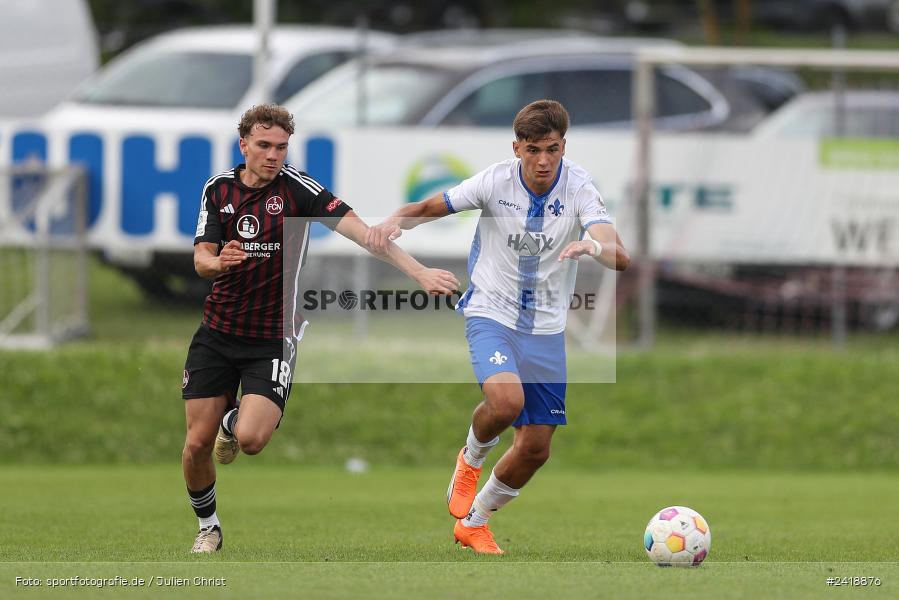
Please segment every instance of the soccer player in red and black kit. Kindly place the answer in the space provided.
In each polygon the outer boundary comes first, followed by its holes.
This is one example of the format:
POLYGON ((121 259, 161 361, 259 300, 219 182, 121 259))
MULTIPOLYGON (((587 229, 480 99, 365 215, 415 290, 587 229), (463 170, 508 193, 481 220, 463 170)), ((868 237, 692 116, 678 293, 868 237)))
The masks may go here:
MULTIPOLYGON (((363 247, 368 227, 348 206, 308 175, 284 163, 294 125, 292 116, 281 106, 264 105, 251 108, 242 117, 238 127, 240 149, 247 162, 209 179, 205 185, 195 239, 194 262, 198 275, 216 280, 206 301, 203 320, 191 343, 183 373, 182 392, 186 407, 187 435, 181 461, 191 503, 199 520, 199 530, 192 551, 198 553, 214 552, 222 547, 222 531, 216 512, 215 471, 212 453, 221 464, 230 463, 240 450, 253 456, 267 445, 283 414, 295 363, 295 345, 301 337, 305 322, 290 310, 284 311, 284 286, 293 285, 308 242, 309 221, 317 220, 363 247), (284 218, 299 217, 306 226, 284 228, 284 218), (239 386, 241 391, 239 410, 236 399, 239 386)), ((431 294, 450 294, 459 288, 459 281, 448 271, 425 268, 394 244, 386 254, 380 251, 375 255, 399 268, 431 294)))

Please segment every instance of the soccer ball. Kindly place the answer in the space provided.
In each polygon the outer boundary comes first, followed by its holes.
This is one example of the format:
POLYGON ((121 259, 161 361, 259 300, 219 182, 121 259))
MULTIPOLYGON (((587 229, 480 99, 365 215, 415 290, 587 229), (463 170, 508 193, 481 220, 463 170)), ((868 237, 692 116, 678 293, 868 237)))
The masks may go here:
POLYGON ((644 547, 650 559, 659 566, 679 566, 683 567, 698 566, 706 559, 711 547, 711 532, 706 520, 697 512, 689 508, 680 506, 673 506, 662 509, 650 519, 644 534, 644 547))

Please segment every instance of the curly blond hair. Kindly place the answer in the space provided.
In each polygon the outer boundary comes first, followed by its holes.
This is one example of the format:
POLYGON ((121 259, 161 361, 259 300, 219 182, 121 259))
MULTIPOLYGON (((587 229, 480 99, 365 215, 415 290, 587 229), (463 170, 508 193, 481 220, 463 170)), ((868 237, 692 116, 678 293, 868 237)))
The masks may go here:
POLYGON ((245 138, 251 133, 254 126, 258 124, 267 129, 274 126, 278 126, 285 130, 289 135, 293 135, 295 128, 293 115, 287 111, 284 107, 274 104, 265 104, 254 106, 246 111, 242 116, 238 125, 238 131, 241 138, 245 138))

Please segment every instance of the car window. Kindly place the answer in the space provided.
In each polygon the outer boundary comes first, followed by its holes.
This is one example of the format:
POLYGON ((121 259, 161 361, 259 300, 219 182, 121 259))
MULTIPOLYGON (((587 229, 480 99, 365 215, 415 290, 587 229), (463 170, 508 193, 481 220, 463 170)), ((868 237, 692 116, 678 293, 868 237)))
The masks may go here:
MULTIPOLYGON (((508 76, 487 83, 472 93, 453 109, 441 124, 446 125, 508 126, 522 106, 541 98, 559 99, 568 111, 573 125, 595 125, 630 121, 632 112, 632 70, 625 68, 557 70, 508 76)), ((711 110, 710 102, 687 85, 665 73, 656 73, 657 116, 662 117, 701 113, 711 110)))
MULTIPOLYGON (((845 136, 850 136, 888 138, 899 138, 899 107, 889 107, 867 108, 847 110, 847 122, 844 133, 845 136)), ((835 119, 834 120, 834 136, 837 131, 835 119)))
POLYGON ((455 75, 450 71, 414 65, 380 65, 376 68, 369 68, 360 82, 356 69, 349 70, 349 65, 316 80, 287 104, 297 122, 319 126, 388 125, 414 124, 425 109, 429 107, 446 92, 455 75), (364 106, 364 114, 359 114, 360 106, 364 106))
POLYGON ((784 120, 776 135, 788 137, 830 137, 840 135, 847 137, 899 137, 899 108, 881 107, 854 107, 846 109, 842 127, 837 126, 835 110, 831 107, 815 107, 792 113, 790 118, 784 120))
POLYGON ((782 135, 792 137, 807 137, 825 134, 825 124, 828 118, 828 111, 822 108, 818 108, 800 112, 794 111, 791 116, 783 121, 778 135, 782 135))
POLYGON ((250 86, 252 75, 252 59, 251 55, 190 52, 161 52, 137 54, 117 64, 97 80, 91 82, 76 94, 76 100, 92 104, 104 104, 193 108, 227 109, 235 108, 250 86))
POLYGON ((274 92, 274 98, 277 103, 281 103, 301 90, 314 80, 352 57, 352 53, 348 51, 332 51, 305 57, 300 60, 289 69, 274 92))
POLYGON ((572 125, 593 125, 631 120, 631 71, 622 69, 592 69, 584 70, 568 71, 554 74, 554 89, 559 91, 554 97, 564 104, 569 113, 572 125))
POLYGON ((535 100, 548 97, 550 90, 549 81, 550 73, 529 73, 503 77, 489 82, 474 91, 453 109, 441 123, 441 125, 466 126, 498 126, 509 127, 520 109, 525 105, 535 100))
POLYGON ((694 114, 710 111, 712 107, 708 100, 683 82, 664 73, 656 73, 656 90, 657 106, 656 115, 663 117, 694 114))

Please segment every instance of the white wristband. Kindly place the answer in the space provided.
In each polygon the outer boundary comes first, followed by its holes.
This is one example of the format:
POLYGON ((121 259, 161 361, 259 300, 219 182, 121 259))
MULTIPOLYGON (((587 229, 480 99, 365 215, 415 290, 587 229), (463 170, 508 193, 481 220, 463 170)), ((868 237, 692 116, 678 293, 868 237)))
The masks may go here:
POLYGON ((595 252, 593 256, 595 257, 599 257, 602 251, 602 246, 598 241, 591 239, 591 240, 595 247, 595 252))

